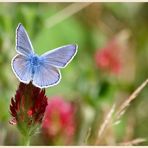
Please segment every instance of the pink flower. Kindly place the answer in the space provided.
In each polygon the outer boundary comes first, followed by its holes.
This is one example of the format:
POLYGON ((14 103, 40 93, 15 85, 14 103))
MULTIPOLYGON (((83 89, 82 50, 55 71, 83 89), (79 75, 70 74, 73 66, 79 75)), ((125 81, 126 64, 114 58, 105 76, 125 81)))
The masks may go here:
POLYGON ((95 53, 95 61, 98 68, 99 66, 99 68, 110 72, 115 74, 119 74, 122 68, 122 62, 120 57, 121 51, 121 46, 120 48, 119 44, 115 38, 114 40, 113 40, 107 44, 107 46, 99 50, 95 53))
POLYGON ((46 109, 45 114, 42 125, 43 129, 43 130, 48 136, 50 140, 54 139, 62 141, 63 144, 68 144, 71 140, 74 134, 75 130, 75 121, 74 117, 75 111, 74 107, 72 104, 72 103, 64 101, 64 100, 62 97, 56 96, 49 99, 51 100, 48 101, 48 105, 46 109))

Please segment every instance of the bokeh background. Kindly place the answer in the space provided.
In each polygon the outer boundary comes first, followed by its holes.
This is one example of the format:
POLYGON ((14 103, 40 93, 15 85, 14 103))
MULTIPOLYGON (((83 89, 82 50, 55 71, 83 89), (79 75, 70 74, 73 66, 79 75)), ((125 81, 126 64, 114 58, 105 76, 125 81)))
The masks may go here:
POLYGON ((101 137, 97 136, 103 122, 115 102, 117 107, 125 101, 128 97, 148 76, 148 16, 148 3, 0 3, 0 145, 21 145, 21 136, 16 125, 12 125, 8 122, 11 118, 9 108, 10 100, 14 95, 19 83, 12 70, 11 65, 11 60, 16 53, 15 48, 15 32, 17 25, 21 22, 25 27, 30 37, 36 53, 41 54, 47 51, 63 45, 76 43, 79 46, 77 55, 66 68, 61 70, 62 76, 61 82, 56 86, 46 89, 46 95, 48 96, 49 106, 48 114, 52 114, 51 122, 47 125, 45 129, 41 128, 38 134, 31 139, 31 145, 133 145, 148 145, 148 115, 147 98, 148 94, 147 87, 134 99, 126 110, 125 114, 121 118, 119 124, 110 124, 101 137), (51 109, 56 110, 56 114, 53 113, 51 109))

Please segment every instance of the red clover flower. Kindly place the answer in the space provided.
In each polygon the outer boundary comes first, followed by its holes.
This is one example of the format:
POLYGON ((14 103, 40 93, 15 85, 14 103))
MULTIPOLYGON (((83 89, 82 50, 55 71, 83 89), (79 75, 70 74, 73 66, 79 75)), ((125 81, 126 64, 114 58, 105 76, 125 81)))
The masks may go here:
POLYGON ((12 119, 10 122, 12 124, 16 124, 18 128, 24 136, 31 136, 36 133, 37 128, 41 125, 44 114, 47 104, 47 98, 45 95, 45 89, 41 89, 36 87, 31 83, 27 84, 21 83, 20 84, 16 92, 15 96, 11 98, 11 100, 10 111, 13 118, 12 119))

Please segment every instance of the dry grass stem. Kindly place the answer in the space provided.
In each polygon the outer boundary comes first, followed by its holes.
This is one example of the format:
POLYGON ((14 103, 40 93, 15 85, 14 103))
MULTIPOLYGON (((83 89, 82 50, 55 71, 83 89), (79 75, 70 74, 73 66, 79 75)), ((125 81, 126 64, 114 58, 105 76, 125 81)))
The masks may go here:
MULTIPOLYGON (((96 141, 95 144, 98 145, 103 137, 104 132, 106 131, 109 125, 113 125, 120 123, 120 118, 125 112, 127 107, 130 105, 131 101, 135 99, 142 90, 148 83, 148 79, 146 79, 135 91, 131 94, 125 102, 124 101, 116 112, 115 111, 115 104, 114 104, 109 112, 106 117, 100 128, 99 133, 98 131, 98 136, 96 141), (114 113, 115 113, 114 120, 115 118, 114 122, 115 120, 114 124, 112 123, 112 119, 114 113)), ((136 144, 146 141, 145 139, 139 138, 137 139, 136 139, 125 144, 129 144, 128 143, 133 145, 136 144)))
POLYGON ((90 138, 91 132, 91 128, 88 128, 88 130, 86 136, 84 140, 84 144, 88 145, 87 144, 89 136, 90 138))
POLYGON ((146 141, 148 141, 146 139, 142 138, 138 138, 131 141, 118 144, 120 145, 125 146, 130 146, 137 145, 146 141))
POLYGON ((69 5, 65 8, 62 10, 58 12, 54 15, 52 16, 48 19, 47 19, 45 23, 46 27, 50 28, 54 26, 59 23, 75 14, 84 8, 91 4, 91 2, 87 3, 74 3, 69 5))
POLYGON ((96 140, 96 145, 98 145, 100 141, 103 137, 103 135, 108 126, 112 119, 112 116, 115 110, 115 104, 114 104, 109 112, 106 117, 104 121, 101 125, 100 129, 98 133, 97 142, 96 140))
POLYGON ((124 100, 126 101, 122 104, 121 105, 117 111, 115 115, 115 123, 118 119, 119 121, 119 119, 125 112, 127 107, 130 105, 131 101, 135 99, 142 90, 148 83, 148 79, 146 79, 135 91, 131 94, 127 100, 124 100))

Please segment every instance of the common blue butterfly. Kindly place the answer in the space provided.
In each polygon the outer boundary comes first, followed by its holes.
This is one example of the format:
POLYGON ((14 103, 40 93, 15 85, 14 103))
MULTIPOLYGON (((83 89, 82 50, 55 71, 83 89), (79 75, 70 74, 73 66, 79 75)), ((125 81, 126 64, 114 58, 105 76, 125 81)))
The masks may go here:
POLYGON ((76 55, 78 46, 74 44, 71 44, 60 47, 57 48, 47 52, 40 56, 36 54, 35 53, 32 44, 26 31, 22 24, 19 24, 16 30, 16 50, 18 54, 12 59, 12 67, 13 71, 18 79, 22 82, 27 84, 31 82, 36 86, 40 88, 43 88, 53 86, 59 83, 61 79, 61 74, 59 69, 62 68, 66 67, 68 64, 73 58, 76 55))

